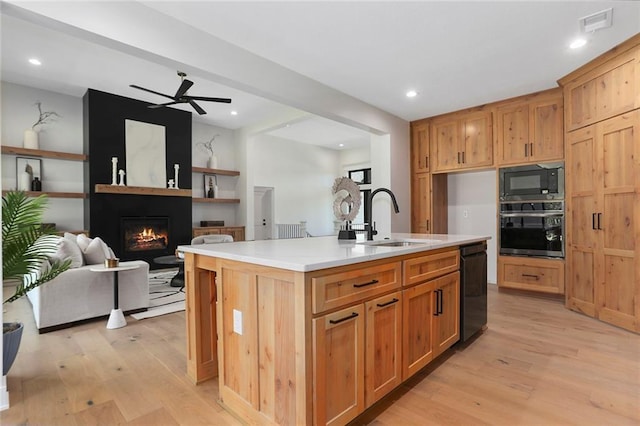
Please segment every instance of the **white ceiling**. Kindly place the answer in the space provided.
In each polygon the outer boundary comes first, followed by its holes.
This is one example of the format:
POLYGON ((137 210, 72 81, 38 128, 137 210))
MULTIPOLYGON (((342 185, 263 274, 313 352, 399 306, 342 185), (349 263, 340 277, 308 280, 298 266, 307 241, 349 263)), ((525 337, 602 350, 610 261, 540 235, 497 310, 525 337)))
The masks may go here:
MULTIPOLYGON (((409 121, 554 87, 557 79, 640 31, 640 1, 463 2, 275 2, 159 1, 143 3, 147 6, 246 50, 409 121), (585 35, 589 42, 582 50, 570 51, 568 44, 579 32, 578 18, 613 6, 613 27, 585 35), (410 100, 403 95, 409 89, 418 90, 419 96, 410 100)), ((84 39, 2 14, 2 80, 78 96, 91 88, 156 103, 164 99, 127 87, 132 83, 171 95, 180 83, 175 70, 84 39), (36 69, 25 63, 29 56, 40 56, 44 66, 36 69)), ((188 77, 196 83, 188 94, 232 98, 233 104, 200 103, 209 114, 198 118, 222 127, 235 129, 293 114, 292 108, 195 76, 188 77), (230 116, 231 109, 239 111, 237 116, 230 116)), ((369 140, 362 131, 314 118, 314 122, 306 126, 300 124, 273 130, 278 136, 322 144, 369 140)))

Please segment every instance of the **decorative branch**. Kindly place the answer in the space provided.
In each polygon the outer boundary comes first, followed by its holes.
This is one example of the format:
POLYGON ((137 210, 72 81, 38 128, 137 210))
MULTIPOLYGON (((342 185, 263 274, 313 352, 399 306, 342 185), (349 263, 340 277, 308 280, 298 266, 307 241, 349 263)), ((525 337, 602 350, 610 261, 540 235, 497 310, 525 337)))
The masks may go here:
POLYGON ((62 117, 54 111, 42 111, 41 101, 39 101, 34 104, 37 106, 39 113, 39 117, 36 123, 32 125, 32 130, 35 130, 36 126, 47 124, 50 122, 54 122, 58 118, 62 117))
POLYGON ((211 157, 214 154, 213 145, 216 138, 217 137, 221 135, 217 134, 216 134, 209 140, 205 142, 199 142, 195 145, 201 147, 208 152, 211 157))

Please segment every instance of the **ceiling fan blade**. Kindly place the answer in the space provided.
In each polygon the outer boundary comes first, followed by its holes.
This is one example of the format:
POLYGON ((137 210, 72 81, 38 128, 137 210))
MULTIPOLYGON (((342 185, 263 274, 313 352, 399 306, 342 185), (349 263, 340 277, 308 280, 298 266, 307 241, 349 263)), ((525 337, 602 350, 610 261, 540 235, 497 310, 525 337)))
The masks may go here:
POLYGON ((189 104, 201 115, 207 114, 205 113, 207 112, 203 109, 197 104, 192 100, 189 100, 189 104))
POLYGON ((206 97, 196 96, 188 96, 186 97, 192 100, 194 100, 207 101, 225 103, 231 103, 232 101, 231 99, 227 98, 206 97))
POLYGON ((130 87, 145 91, 151 93, 165 97, 170 99, 174 99, 172 96, 158 92, 135 85, 130 85, 130 87))
POLYGON ((187 91, 194 83, 188 79, 184 79, 182 82, 175 95, 174 98, 179 98, 183 96, 187 91))
POLYGON ((171 102, 161 104, 149 105, 148 108, 158 108, 170 105, 177 104, 180 102, 173 101, 171 102))

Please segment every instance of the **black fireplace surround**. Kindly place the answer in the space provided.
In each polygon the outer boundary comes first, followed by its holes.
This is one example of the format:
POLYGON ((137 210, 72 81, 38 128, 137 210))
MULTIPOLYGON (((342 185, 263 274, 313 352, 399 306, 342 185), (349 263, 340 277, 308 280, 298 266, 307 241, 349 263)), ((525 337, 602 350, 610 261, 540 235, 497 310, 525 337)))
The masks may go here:
POLYGON ((84 221, 92 237, 101 237, 114 251, 121 260, 143 260, 148 262, 151 268, 161 267, 153 263, 153 258, 174 253, 178 245, 189 244, 192 233, 192 198, 186 197, 151 195, 110 194, 95 192, 95 184, 110 184, 112 177, 112 157, 118 157, 118 168, 126 170, 125 135, 125 119, 129 119, 164 126, 166 137, 166 175, 173 177, 175 163, 180 165, 180 189, 192 188, 191 163, 192 117, 190 112, 167 108, 148 109, 148 103, 95 90, 89 89, 83 98, 84 150, 89 159, 84 166, 85 191, 90 195, 84 204, 84 221), (154 246, 152 250, 125 250, 123 221, 128 218, 167 218, 167 239, 165 247, 154 246))

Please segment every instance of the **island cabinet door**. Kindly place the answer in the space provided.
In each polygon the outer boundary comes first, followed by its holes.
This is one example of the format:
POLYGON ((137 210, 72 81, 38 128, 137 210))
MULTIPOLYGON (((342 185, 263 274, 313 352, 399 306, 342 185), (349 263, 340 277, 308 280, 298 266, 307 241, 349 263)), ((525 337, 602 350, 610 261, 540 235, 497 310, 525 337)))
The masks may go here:
POLYGON ((435 293, 433 283, 430 281, 404 290, 402 299, 403 309, 402 379, 406 380, 429 363, 433 359, 432 330, 432 321, 435 304, 435 293))
POLYGON ((435 299, 436 303, 434 315, 433 328, 433 352, 434 357, 439 355, 459 340, 459 306, 460 300, 459 296, 460 276, 459 272, 455 272, 435 280, 435 299))
POLYGON ((314 354, 314 425, 342 425, 347 423, 363 411, 365 406, 364 391, 364 328, 365 324, 364 303, 322 316, 313 320, 314 354))
POLYGON ((368 407, 392 390, 401 383, 402 375, 401 363, 402 297, 400 291, 395 293, 372 300, 365 304, 366 314, 365 385, 365 392, 366 406, 368 407))

